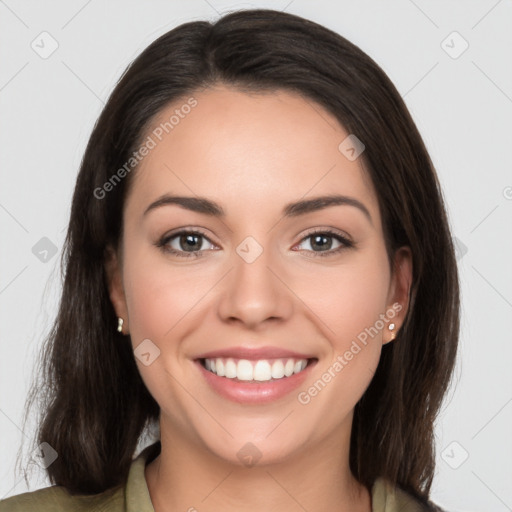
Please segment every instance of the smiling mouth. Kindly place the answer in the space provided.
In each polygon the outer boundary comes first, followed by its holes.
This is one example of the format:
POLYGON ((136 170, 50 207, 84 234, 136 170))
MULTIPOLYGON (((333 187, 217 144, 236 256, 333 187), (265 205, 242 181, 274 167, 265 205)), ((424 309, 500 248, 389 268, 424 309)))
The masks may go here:
POLYGON ((203 367, 208 371, 218 376, 242 382, 268 382, 288 378, 295 374, 301 373, 307 367, 318 360, 314 358, 307 359, 291 358, 262 359, 256 360, 226 358, 203 358, 198 360, 203 367))

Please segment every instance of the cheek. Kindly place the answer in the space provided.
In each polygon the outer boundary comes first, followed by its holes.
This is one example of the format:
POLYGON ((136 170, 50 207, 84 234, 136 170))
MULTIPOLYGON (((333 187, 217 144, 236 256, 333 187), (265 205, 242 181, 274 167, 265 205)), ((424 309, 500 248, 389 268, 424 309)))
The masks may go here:
POLYGON ((179 419, 178 410, 184 415, 183 400, 178 400, 179 388, 175 389, 173 377, 179 381, 184 381, 180 361, 183 356, 180 340, 185 337, 190 327, 190 320, 194 320, 195 311, 194 306, 205 293, 206 284, 200 284, 204 277, 193 272, 186 272, 177 266, 170 265, 166 258, 159 255, 151 248, 142 251, 134 244, 127 244, 125 255, 130 255, 124 261, 124 271, 125 293, 129 317, 129 326, 133 349, 137 352, 137 347, 148 338, 153 344, 146 344, 150 353, 151 362, 147 365, 136 357, 136 362, 141 376, 150 393, 161 406, 165 404, 176 412, 179 419), (170 392, 171 387, 175 392, 170 392))
POLYGON ((309 297, 312 307, 329 329, 323 330, 329 342, 329 353, 320 366, 314 378, 305 385, 297 397, 298 401, 312 417, 323 416, 326 420, 322 427, 324 433, 336 428, 356 405, 369 385, 376 369, 381 355, 383 326, 381 316, 386 313, 386 305, 389 282, 389 271, 386 259, 372 257, 360 259, 352 265, 347 265, 330 274, 331 282, 324 278, 316 283, 324 285, 325 294, 319 293, 320 288, 312 288, 309 297))
POLYGON ((304 301, 318 316, 326 327, 323 332, 328 341, 328 350, 322 366, 318 368, 322 383, 315 380, 309 383, 301 403, 315 402, 310 411, 318 407, 319 411, 331 408, 333 403, 337 403, 340 407, 333 421, 338 423, 348 411, 355 406, 368 386, 378 365, 382 348, 382 334, 387 325, 382 322, 381 317, 386 311, 390 277, 387 256, 375 249, 361 253, 345 265, 317 272, 315 278, 311 275, 306 286, 302 287, 304 301))
POLYGON ((184 268, 170 262, 154 248, 149 248, 145 250, 138 250, 135 245, 127 244, 126 251, 127 257, 124 267, 125 291, 130 323, 130 330, 134 342, 146 338, 154 339, 157 344, 175 333, 175 327, 185 315, 189 314, 208 288, 208 284, 212 279, 196 268, 184 268))
POLYGON ((337 334, 333 343, 336 359, 339 364, 336 368, 341 376, 339 382, 353 398, 355 404, 368 386, 378 364, 382 348, 382 334, 387 325, 381 318, 386 312, 390 276, 387 259, 375 257, 376 251, 369 254, 369 259, 363 259, 355 270, 346 276, 346 286, 344 290, 340 290, 340 296, 337 300, 343 309, 335 328, 337 334))
POLYGON ((302 277, 297 278, 296 285, 297 293, 308 307, 317 315, 324 327, 323 331, 330 340, 333 347, 337 350, 342 350, 346 344, 363 332, 373 326, 379 319, 381 314, 385 313, 388 297, 390 276, 387 259, 375 251, 368 251, 350 260, 345 264, 329 268, 325 267, 300 273, 302 277), (303 276, 308 276, 305 280, 303 276))
POLYGON ((168 284, 164 275, 145 264, 142 259, 135 265, 126 264, 126 282, 125 289, 130 325, 130 332, 134 342, 142 338, 159 339, 165 331, 172 327, 173 313, 178 302, 175 294, 169 292, 168 284))
POLYGON ((342 309, 342 315, 339 315, 338 327, 337 331, 344 339, 348 336, 354 338, 374 325, 381 314, 385 312, 386 303, 388 288, 388 278, 384 268, 377 270, 374 266, 362 267, 362 271, 351 274, 345 281, 346 287, 339 292, 339 297, 335 298, 342 309))

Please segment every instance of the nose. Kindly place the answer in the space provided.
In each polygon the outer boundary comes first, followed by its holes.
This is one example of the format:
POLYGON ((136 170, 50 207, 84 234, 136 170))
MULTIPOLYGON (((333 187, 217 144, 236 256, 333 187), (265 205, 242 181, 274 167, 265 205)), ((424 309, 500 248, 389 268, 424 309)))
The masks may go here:
POLYGON ((235 251, 232 258, 234 268, 229 272, 224 281, 224 288, 218 306, 218 313, 223 322, 234 323, 239 323, 253 330, 257 330, 264 327, 268 322, 282 322, 290 318, 293 312, 293 293, 286 285, 286 278, 284 269, 276 261, 271 258, 271 251, 264 250, 253 262, 247 261, 235 251))

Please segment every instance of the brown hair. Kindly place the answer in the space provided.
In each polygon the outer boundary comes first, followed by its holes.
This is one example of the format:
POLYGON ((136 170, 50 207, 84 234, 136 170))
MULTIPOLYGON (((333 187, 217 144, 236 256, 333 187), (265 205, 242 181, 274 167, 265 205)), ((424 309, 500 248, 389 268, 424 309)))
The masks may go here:
POLYGON ((136 151, 152 119, 169 103, 215 84, 225 84, 246 91, 292 91, 318 103, 334 115, 349 133, 354 133, 367 146, 362 157, 378 195, 389 261, 397 248, 410 246, 414 263, 409 310, 395 342, 384 345, 376 374, 355 409, 350 450, 350 466, 355 477, 370 489, 376 478, 381 476, 426 501, 434 475, 434 423, 451 377, 457 350, 459 321, 459 288, 456 261, 439 182, 424 143, 400 95, 381 68, 359 48, 331 30, 295 15, 265 9, 239 11, 226 15, 214 23, 192 22, 181 25, 158 38, 129 66, 112 93, 92 132, 78 175, 62 261, 64 282, 59 311, 41 356, 41 384, 34 383, 26 407, 41 393, 42 410, 36 443, 48 442, 58 453, 58 459, 46 469, 52 483, 66 487, 72 493, 94 494, 124 483, 140 436, 158 419, 159 406, 147 390, 139 374, 131 346, 116 331, 116 316, 109 297, 104 267, 106 246, 118 247, 122 225, 122 209, 132 174, 119 182, 103 201, 94 194, 136 151))

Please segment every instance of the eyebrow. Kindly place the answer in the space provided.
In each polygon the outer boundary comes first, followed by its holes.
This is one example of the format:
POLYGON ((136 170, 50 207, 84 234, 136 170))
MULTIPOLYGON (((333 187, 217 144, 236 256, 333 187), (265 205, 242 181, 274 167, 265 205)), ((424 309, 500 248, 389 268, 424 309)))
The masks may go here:
MULTIPOLYGON (((372 218, 368 209, 363 203, 354 198, 342 195, 328 195, 326 196, 320 196, 287 204, 282 211, 283 217, 297 217, 309 213, 315 212, 333 206, 351 206, 360 210, 372 225, 373 223, 372 218)), ((163 206, 172 205, 177 205, 183 208, 199 213, 221 218, 225 218, 226 214, 223 208, 217 203, 203 197, 199 197, 177 196, 165 194, 149 205, 144 212, 144 216, 153 210, 163 206)))

